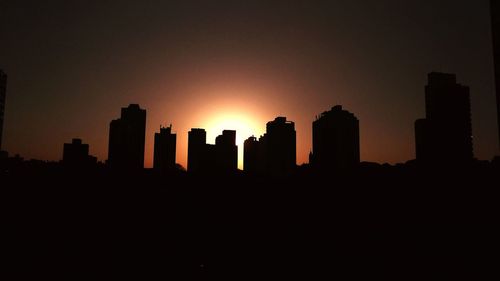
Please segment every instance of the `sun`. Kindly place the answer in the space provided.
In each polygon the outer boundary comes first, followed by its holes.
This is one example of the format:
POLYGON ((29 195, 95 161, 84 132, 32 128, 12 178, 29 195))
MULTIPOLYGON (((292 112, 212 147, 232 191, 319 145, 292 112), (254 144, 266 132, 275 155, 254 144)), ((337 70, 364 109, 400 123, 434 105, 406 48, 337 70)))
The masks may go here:
POLYGON ((215 138, 222 133, 223 130, 236 130, 236 143, 238 147, 238 168, 243 170, 243 146, 246 139, 251 136, 260 136, 263 132, 260 126, 251 115, 235 112, 233 113, 223 113, 215 115, 214 117, 208 120, 204 127, 207 131, 207 143, 215 143, 215 138))

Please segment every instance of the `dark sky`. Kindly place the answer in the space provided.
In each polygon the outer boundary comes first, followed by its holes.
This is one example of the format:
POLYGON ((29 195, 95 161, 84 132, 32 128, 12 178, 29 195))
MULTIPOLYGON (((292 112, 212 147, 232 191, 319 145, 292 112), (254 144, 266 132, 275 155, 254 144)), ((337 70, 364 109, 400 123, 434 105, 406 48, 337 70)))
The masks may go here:
POLYGON ((108 129, 110 121, 119 117, 120 108, 136 102, 147 110, 146 167, 152 164, 153 133, 161 126, 171 123, 178 134, 177 162, 186 165, 187 133, 191 127, 206 127, 210 143, 225 125, 238 130, 240 140, 252 134, 260 135, 265 129, 265 123, 281 114, 296 122, 298 163, 306 162, 311 146, 311 123, 316 115, 336 104, 341 104, 361 120, 361 160, 396 163, 414 158, 413 120, 424 116, 424 88, 428 71, 456 72, 460 83, 471 86, 474 147, 477 158, 488 159, 498 152, 493 85, 493 69, 488 0, 455 1, 450 0, 306 1, 102 1, 0 1, 0 68, 9 74, 4 140, 4 149, 28 158, 59 160, 62 156, 62 144, 78 136, 90 145, 92 154, 104 161, 107 157, 108 129))

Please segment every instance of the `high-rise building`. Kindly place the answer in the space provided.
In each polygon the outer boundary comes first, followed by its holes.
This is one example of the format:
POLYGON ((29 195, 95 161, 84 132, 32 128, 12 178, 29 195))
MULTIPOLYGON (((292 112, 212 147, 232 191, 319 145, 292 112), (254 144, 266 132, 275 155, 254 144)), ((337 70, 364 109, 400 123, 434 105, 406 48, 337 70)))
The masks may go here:
POLYGON ((2 149, 3 127, 4 119, 5 108, 6 96, 6 92, 7 76, 1 69, 0 71, 0 152, 2 149))
POLYGON ((290 174, 296 167, 296 133, 294 123, 286 120, 286 117, 278 117, 273 121, 268 122, 266 126, 266 133, 257 140, 255 137, 251 137, 245 141, 244 154, 244 170, 249 173, 263 173, 273 175, 279 175, 290 174))
POLYGON ((232 130, 224 130, 222 134, 216 137, 215 148, 215 168, 220 171, 236 171, 238 163, 238 157, 236 141, 236 131, 232 130))
POLYGON ((497 120, 499 139, 499 145, 500 143, 500 2, 497 0, 491 0, 490 3, 491 17, 492 27, 493 49, 495 72, 496 97, 497 113, 497 120))
POLYGON ((267 169, 273 173, 284 174, 292 172, 296 167, 296 133, 294 123, 295 122, 287 121, 286 117, 278 117, 273 121, 268 122, 266 126, 266 132, 265 139, 266 147, 267 169))
POLYGON ((108 164, 111 168, 115 169, 138 170, 143 169, 144 165, 145 136, 146 120, 146 110, 141 109, 138 104, 132 104, 125 108, 121 108, 121 118, 111 121, 110 126, 108 160, 108 164))
POLYGON ((81 168, 89 167, 96 164, 97 158, 89 155, 89 145, 82 143, 82 139, 72 139, 72 143, 65 143, 63 147, 63 158, 62 162, 66 167, 81 168))
POLYGON ((461 164, 470 162, 473 158, 472 130, 469 87, 458 84, 457 83, 455 74, 433 73, 428 74, 428 84, 425 89, 426 118, 417 120, 415 126, 416 157, 417 161, 429 164, 438 165, 443 163, 452 164, 461 164))
POLYGON ((206 159, 206 130, 198 128, 194 128, 189 131, 188 136, 188 166, 187 168, 189 172, 196 173, 202 171, 205 165, 206 159))
POLYGON ((261 160, 259 156, 260 148, 260 143, 256 137, 252 136, 244 141, 243 166, 244 171, 248 173, 254 174, 260 172, 258 168, 261 168, 261 160))
POLYGON ((336 171, 343 171, 355 168, 360 163, 359 122, 355 115, 343 109, 341 105, 333 106, 330 111, 322 112, 313 123, 313 151, 310 157, 311 164, 315 169, 329 172, 336 171))
POLYGON ((175 169, 176 153, 176 134, 171 134, 172 127, 171 125, 165 128, 161 127, 159 133, 155 133, 154 144, 154 151, 153 168, 160 171, 167 171, 175 169))
POLYGON ((209 144, 206 143, 206 130, 196 128, 191 130, 188 134, 188 171, 194 173, 206 173, 210 172, 221 173, 229 173, 237 170, 237 160, 236 131, 232 130, 224 130, 222 135, 217 136, 215 145, 209 144))

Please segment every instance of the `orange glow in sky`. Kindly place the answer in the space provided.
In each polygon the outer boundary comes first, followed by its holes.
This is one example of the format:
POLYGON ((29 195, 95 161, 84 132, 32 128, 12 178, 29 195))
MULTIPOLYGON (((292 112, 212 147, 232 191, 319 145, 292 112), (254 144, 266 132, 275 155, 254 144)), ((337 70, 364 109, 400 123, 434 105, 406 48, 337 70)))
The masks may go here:
POLYGON ((281 115, 294 122, 297 135, 297 165, 307 163, 312 146, 312 123, 317 115, 339 104, 359 118, 361 161, 400 163, 415 158, 414 121, 425 115, 425 87, 428 72, 436 71, 456 73, 460 82, 471 88, 474 153, 478 159, 491 159, 498 151, 489 7, 480 0, 453 6, 454 12, 438 1, 405 3, 405 11, 411 11, 411 18, 391 1, 364 1, 362 10, 354 1, 317 1, 310 5, 303 1, 294 4, 280 1, 155 1, 154 5, 145 5, 140 1, 123 0, 119 6, 109 1, 85 1, 85 10, 74 4, 58 4, 77 1, 32 1, 40 4, 27 5, 22 1, 1 1, 2 43, 0 47, 0 68, 8 74, 7 97, 1 149, 25 158, 58 161, 62 159, 63 145, 78 137, 90 146, 90 153, 102 161, 108 159, 109 123, 120 116, 120 109, 134 103, 147 111, 144 167, 153 167, 154 134, 169 123, 177 135, 176 162, 187 167, 188 133, 191 128, 204 128, 207 133, 207 143, 211 143, 225 129, 236 129, 239 169, 243 161, 243 141, 251 135, 258 137, 265 132, 266 123, 281 115), (464 15, 472 19, 464 23, 464 15))
POLYGON ((241 113, 236 110, 238 109, 233 109, 232 111, 216 113, 206 120, 206 124, 202 127, 205 128, 207 132, 207 143, 214 143, 217 136, 221 134, 223 130, 236 130, 236 144, 238 147, 238 168, 243 170, 243 147, 245 139, 253 135, 258 137, 264 133, 261 124, 257 124, 250 114, 241 113))

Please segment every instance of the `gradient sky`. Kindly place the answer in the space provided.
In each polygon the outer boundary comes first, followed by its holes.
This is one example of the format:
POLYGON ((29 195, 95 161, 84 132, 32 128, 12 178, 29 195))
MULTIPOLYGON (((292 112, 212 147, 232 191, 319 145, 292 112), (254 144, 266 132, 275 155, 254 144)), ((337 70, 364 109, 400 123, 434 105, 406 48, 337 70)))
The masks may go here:
POLYGON ((298 164, 306 162, 311 148, 312 122, 315 116, 336 104, 341 104, 360 119, 361 160, 395 163, 415 158, 413 122, 424 115, 424 89, 428 71, 456 72, 459 82, 471 87, 474 146, 475 155, 481 159, 490 159, 498 152, 489 11, 487 0, 458 1, 454 0, 300 1, 156 1, 149 0, 91 1, 10 1, 0 0, 0 68, 9 74, 4 131, 4 149, 28 158, 61 160, 63 143, 77 136, 90 145, 91 154, 104 161, 107 157, 109 122, 119 117, 121 107, 135 102, 147 110, 146 167, 152 166, 153 134, 162 125, 172 124, 178 136, 177 162, 186 166, 187 133, 191 127, 207 128, 209 144, 224 129, 238 129, 238 139, 263 133, 267 122, 280 114, 296 123, 298 164))

